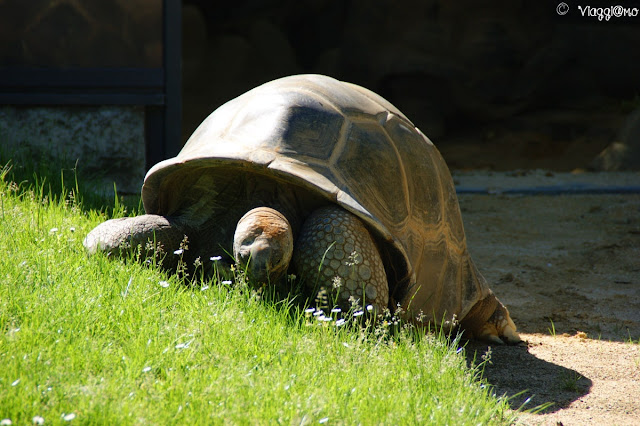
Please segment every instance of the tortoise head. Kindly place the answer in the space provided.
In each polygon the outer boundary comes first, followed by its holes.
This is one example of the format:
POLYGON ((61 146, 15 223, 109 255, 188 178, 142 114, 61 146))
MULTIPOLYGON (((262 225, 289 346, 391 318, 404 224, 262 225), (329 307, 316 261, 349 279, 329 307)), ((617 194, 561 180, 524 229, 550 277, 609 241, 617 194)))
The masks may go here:
POLYGON ((240 267, 246 270, 251 280, 257 283, 275 283, 283 277, 287 270, 292 256, 294 240, 292 230, 289 222, 285 216, 277 210, 267 207, 258 207, 247 212, 238 222, 234 235, 233 250, 234 258, 240 267))

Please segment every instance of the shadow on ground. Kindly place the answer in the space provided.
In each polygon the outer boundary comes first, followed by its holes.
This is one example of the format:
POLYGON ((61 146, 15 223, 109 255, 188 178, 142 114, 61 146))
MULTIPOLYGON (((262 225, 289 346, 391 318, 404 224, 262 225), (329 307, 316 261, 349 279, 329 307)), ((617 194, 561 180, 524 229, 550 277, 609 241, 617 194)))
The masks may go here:
POLYGON ((538 358, 529 352, 529 345, 513 346, 489 346, 485 344, 469 340, 464 348, 468 366, 478 365, 483 362, 484 358, 490 358, 485 364, 482 377, 493 387, 496 396, 505 396, 509 399, 511 408, 515 410, 521 407, 525 409, 531 409, 546 403, 554 404, 541 412, 550 413, 561 409, 590 392, 593 382, 576 371, 538 358))

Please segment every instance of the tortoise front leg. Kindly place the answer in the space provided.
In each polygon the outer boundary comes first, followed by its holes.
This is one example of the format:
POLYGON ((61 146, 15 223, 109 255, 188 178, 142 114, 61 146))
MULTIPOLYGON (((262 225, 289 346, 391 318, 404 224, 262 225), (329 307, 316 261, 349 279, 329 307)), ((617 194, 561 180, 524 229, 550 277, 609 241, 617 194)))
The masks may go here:
POLYGON ((381 313, 388 306, 389 290, 383 263, 376 244, 368 230, 358 217, 337 206, 328 206, 314 211, 305 221, 296 244, 293 259, 296 270, 302 277, 308 290, 314 295, 322 288, 326 289, 330 296, 336 298, 337 305, 344 309, 350 308, 350 298, 354 298, 361 306, 372 305, 376 313, 381 313))
POLYGON ((121 257, 136 250, 140 247, 144 256, 152 255, 157 256, 160 261, 162 255, 166 256, 162 266, 170 269, 176 267, 177 257, 173 255, 174 251, 180 248, 180 244, 185 236, 182 230, 165 217, 148 214, 130 218, 121 218, 108 220, 94 228, 84 239, 83 244, 89 254, 94 254, 99 251, 112 255, 121 257), (163 248, 158 251, 158 247, 163 248))

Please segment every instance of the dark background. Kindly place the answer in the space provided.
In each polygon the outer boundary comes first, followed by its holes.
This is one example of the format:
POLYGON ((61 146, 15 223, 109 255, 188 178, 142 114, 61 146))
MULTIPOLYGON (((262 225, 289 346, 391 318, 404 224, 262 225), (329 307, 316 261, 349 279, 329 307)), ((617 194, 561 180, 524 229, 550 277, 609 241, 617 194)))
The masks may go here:
MULTIPOLYGON (((350 0, 237 0, 233 2, 187 0, 183 1, 183 140, 219 105, 257 85, 282 76, 300 73, 320 73, 363 85, 389 99, 435 142, 452 168, 479 168, 492 169, 545 168, 553 170, 570 170, 604 166, 592 161, 602 150, 622 137, 621 133, 640 104, 640 16, 604 19, 581 15, 576 2, 567 1, 569 12, 561 17, 556 11, 559 2, 540 1, 350 0)), ((618 3, 629 9, 640 4, 618 3)), ((591 2, 594 9, 603 3, 591 2)))
MULTIPOLYGON (((435 142, 451 168, 505 170, 538 168, 567 171, 578 169, 640 169, 640 16, 599 18, 597 14, 611 9, 611 2, 567 0, 568 12, 562 15, 557 12, 559 1, 512 0, 496 1, 466 0, 117 0, 0 0, 0 100, 7 104, 94 105, 113 103, 145 106, 148 166, 175 153, 200 123, 213 109, 259 84, 291 74, 321 73, 365 86, 390 100, 435 142), (594 16, 581 16, 589 6, 594 16), (25 66, 37 79, 23 72, 25 66)), ((640 2, 627 0, 614 3, 639 16, 640 2)))

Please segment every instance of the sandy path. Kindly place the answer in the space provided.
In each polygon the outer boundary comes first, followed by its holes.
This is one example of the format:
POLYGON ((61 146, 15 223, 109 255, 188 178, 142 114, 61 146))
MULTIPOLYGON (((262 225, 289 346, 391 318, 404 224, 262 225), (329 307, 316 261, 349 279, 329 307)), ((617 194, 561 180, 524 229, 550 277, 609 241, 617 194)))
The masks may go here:
MULTIPOLYGON (((533 173, 522 176, 475 173, 454 176, 459 187, 492 188, 493 195, 460 195, 460 204, 472 256, 496 293, 508 307, 528 346, 491 348, 492 363, 485 369, 485 376, 499 394, 515 395, 526 389, 525 394, 514 397, 512 406, 516 408, 527 398, 534 395, 528 407, 548 402, 555 404, 543 414, 523 416, 524 424, 640 424, 640 194, 540 195, 500 195, 506 188, 579 184, 619 186, 640 185, 640 173, 576 177, 571 175, 533 173)), ((469 348, 485 354, 487 346, 472 344, 469 348)))

